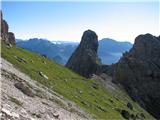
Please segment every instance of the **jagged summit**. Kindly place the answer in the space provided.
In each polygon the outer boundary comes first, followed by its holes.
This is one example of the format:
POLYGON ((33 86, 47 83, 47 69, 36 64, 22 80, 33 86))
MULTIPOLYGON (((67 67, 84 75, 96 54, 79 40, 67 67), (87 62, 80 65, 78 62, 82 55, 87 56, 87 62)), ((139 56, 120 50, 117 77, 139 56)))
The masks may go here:
POLYGON ((158 58, 159 57, 160 59, 160 52, 159 54, 160 44, 160 40, 159 38, 152 35, 148 33, 149 34, 142 35, 138 35, 140 36, 136 37, 135 42, 132 49, 130 51, 130 55, 134 56, 133 57, 146 60, 147 59, 153 59, 154 57, 158 58))
POLYGON ((90 30, 86 30, 83 34, 80 44, 80 48, 81 47, 84 49, 89 49, 97 53, 98 45, 98 37, 96 33, 94 31, 90 30))
POLYGON ((70 58, 67 63, 66 66, 67 67, 76 72, 85 77, 89 77, 91 74, 95 73, 97 69, 97 65, 99 64, 99 60, 97 55, 98 43, 98 38, 97 34, 93 31, 92 30, 88 30, 84 32, 81 40, 80 44, 70 58))

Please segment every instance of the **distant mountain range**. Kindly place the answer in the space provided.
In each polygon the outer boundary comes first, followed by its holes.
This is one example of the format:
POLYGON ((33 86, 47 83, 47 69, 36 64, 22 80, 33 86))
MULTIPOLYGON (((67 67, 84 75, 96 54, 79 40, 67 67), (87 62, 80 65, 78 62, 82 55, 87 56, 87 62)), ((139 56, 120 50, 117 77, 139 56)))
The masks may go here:
MULTIPOLYGON (((58 41, 50 41, 45 39, 31 38, 33 39, 26 40, 16 39, 16 42, 17 46, 42 55, 46 55, 49 58, 56 61, 57 63, 64 64, 66 63, 73 52, 77 47, 79 44, 78 42, 74 42, 58 41)), ((110 64, 114 63, 118 61, 122 55, 122 53, 129 50, 132 46, 132 44, 128 42, 119 42, 115 40, 109 38, 105 38, 101 40, 99 40, 99 44, 98 53, 99 57, 100 57, 103 64, 110 64)))
POLYGON ((124 52, 129 50, 132 46, 133 45, 129 42, 119 42, 115 40, 109 38, 105 38, 99 41, 99 43, 98 54, 101 59, 102 63, 105 64, 109 64, 116 63, 120 58, 124 52))

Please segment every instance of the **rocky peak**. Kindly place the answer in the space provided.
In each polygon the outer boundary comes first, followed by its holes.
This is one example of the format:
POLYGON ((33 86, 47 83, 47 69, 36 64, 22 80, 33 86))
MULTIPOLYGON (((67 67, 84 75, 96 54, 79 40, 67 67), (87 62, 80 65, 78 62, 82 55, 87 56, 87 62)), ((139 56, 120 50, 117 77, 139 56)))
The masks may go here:
POLYGON ((155 117, 159 119, 160 119, 160 103, 159 105, 160 97, 160 92, 156 92, 160 90, 160 41, 159 37, 156 37, 150 34, 144 34, 146 35, 141 35, 137 37, 136 36, 135 42, 132 49, 127 53, 123 55, 124 56, 120 59, 115 68, 113 77, 113 81, 121 83, 132 98, 136 101, 144 108, 155 117))
POLYGON ((132 49, 131 48, 130 55, 133 57, 146 60, 147 59, 153 59, 152 55, 153 56, 156 57, 160 57, 159 51, 160 47, 159 41, 160 42, 159 38, 154 36, 150 34, 146 34, 144 35, 138 35, 140 36, 136 37, 135 42, 132 49))
POLYGON ((88 30, 84 32, 81 40, 80 44, 70 58, 67 63, 66 66, 67 67, 72 70, 85 77, 89 77, 92 74, 96 72, 98 64, 99 64, 99 60, 97 55, 98 43, 98 37, 94 31, 88 30))
POLYGON ((80 43, 80 47, 84 49, 89 49, 97 53, 98 45, 98 36, 97 35, 94 31, 88 30, 84 32, 82 38, 81 42, 80 43))
POLYGON ((6 43, 15 44, 15 38, 14 33, 10 32, 9 31, 9 27, 7 23, 3 18, 3 15, 1 10, 1 40, 5 41, 6 43))

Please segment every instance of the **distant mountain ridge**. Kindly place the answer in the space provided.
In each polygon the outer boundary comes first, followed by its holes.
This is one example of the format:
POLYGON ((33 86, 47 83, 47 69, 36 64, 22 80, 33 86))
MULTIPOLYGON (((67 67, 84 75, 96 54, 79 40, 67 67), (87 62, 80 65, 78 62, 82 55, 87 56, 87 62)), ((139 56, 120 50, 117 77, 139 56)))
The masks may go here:
POLYGON ((129 42, 120 42, 113 39, 107 38, 105 38, 99 41, 99 45, 98 54, 101 59, 103 64, 109 64, 116 63, 120 58, 124 52, 129 50, 132 46, 133 45, 129 42))
MULTIPOLYGON (((18 39, 16 41, 17 46, 42 55, 46 55, 48 58, 52 59, 61 64, 66 64, 66 63, 71 55, 77 47, 79 44, 78 42, 74 42, 68 41, 70 42, 64 41, 50 41, 45 39, 31 38, 33 39, 25 40, 26 41, 18 39)), ((103 64, 110 64, 114 63, 118 61, 122 55, 122 53, 129 50, 132 46, 132 44, 128 42, 119 42, 115 40, 109 38, 105 38, 101 40, 99 40, 98 54, 103 64)))
POLYGON ((48 58, 52 59, 61 64, 66 64, 64 63, 68 60, 68 56, 70 56, 75 49, 76 47, 75 45, 64 43, 60 44, 56 44, 47 40, 34 38, 33 39, 25 40, 27 41, 19 40, 17 42, 17 46, 21 47, 22 48, 26 49, 30 51, 38 53, 42 55, 46 55, 48 58))

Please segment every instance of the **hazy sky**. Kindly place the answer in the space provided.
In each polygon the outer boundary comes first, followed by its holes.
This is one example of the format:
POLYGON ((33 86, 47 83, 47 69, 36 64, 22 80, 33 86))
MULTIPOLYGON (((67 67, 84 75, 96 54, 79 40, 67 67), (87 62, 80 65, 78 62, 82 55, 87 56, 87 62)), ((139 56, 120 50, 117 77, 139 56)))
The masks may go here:
POLYGON ((26 39, 38 37, 36 38, 45 38, 51 40, 76 41, 80 41, 82 35, 85 30, 90 29, 95 31, 100 39, 105 38, 112 38, 116 40, 123 41, 129 41, 133 43, 135 37, 141 34, 150 33, 154 35, 159 35, 159 3, 155 1, 151 1, 147 0, 147 2, 142 1, 140 2, 127 2, 127 0, 119 2, 110 2, 104 1, 98 2, 98 0, 94 2, 71 2, 73 1, 67 2, 56 2, 50 1, 46 2, 42 1, 36 2, 29 1, 31 2, 12 2, 10 1, 6 2, 2 2, 2 7, 4 19, 8 22, 9 26, 9 30, 15 33, 16 38, 26 39))

